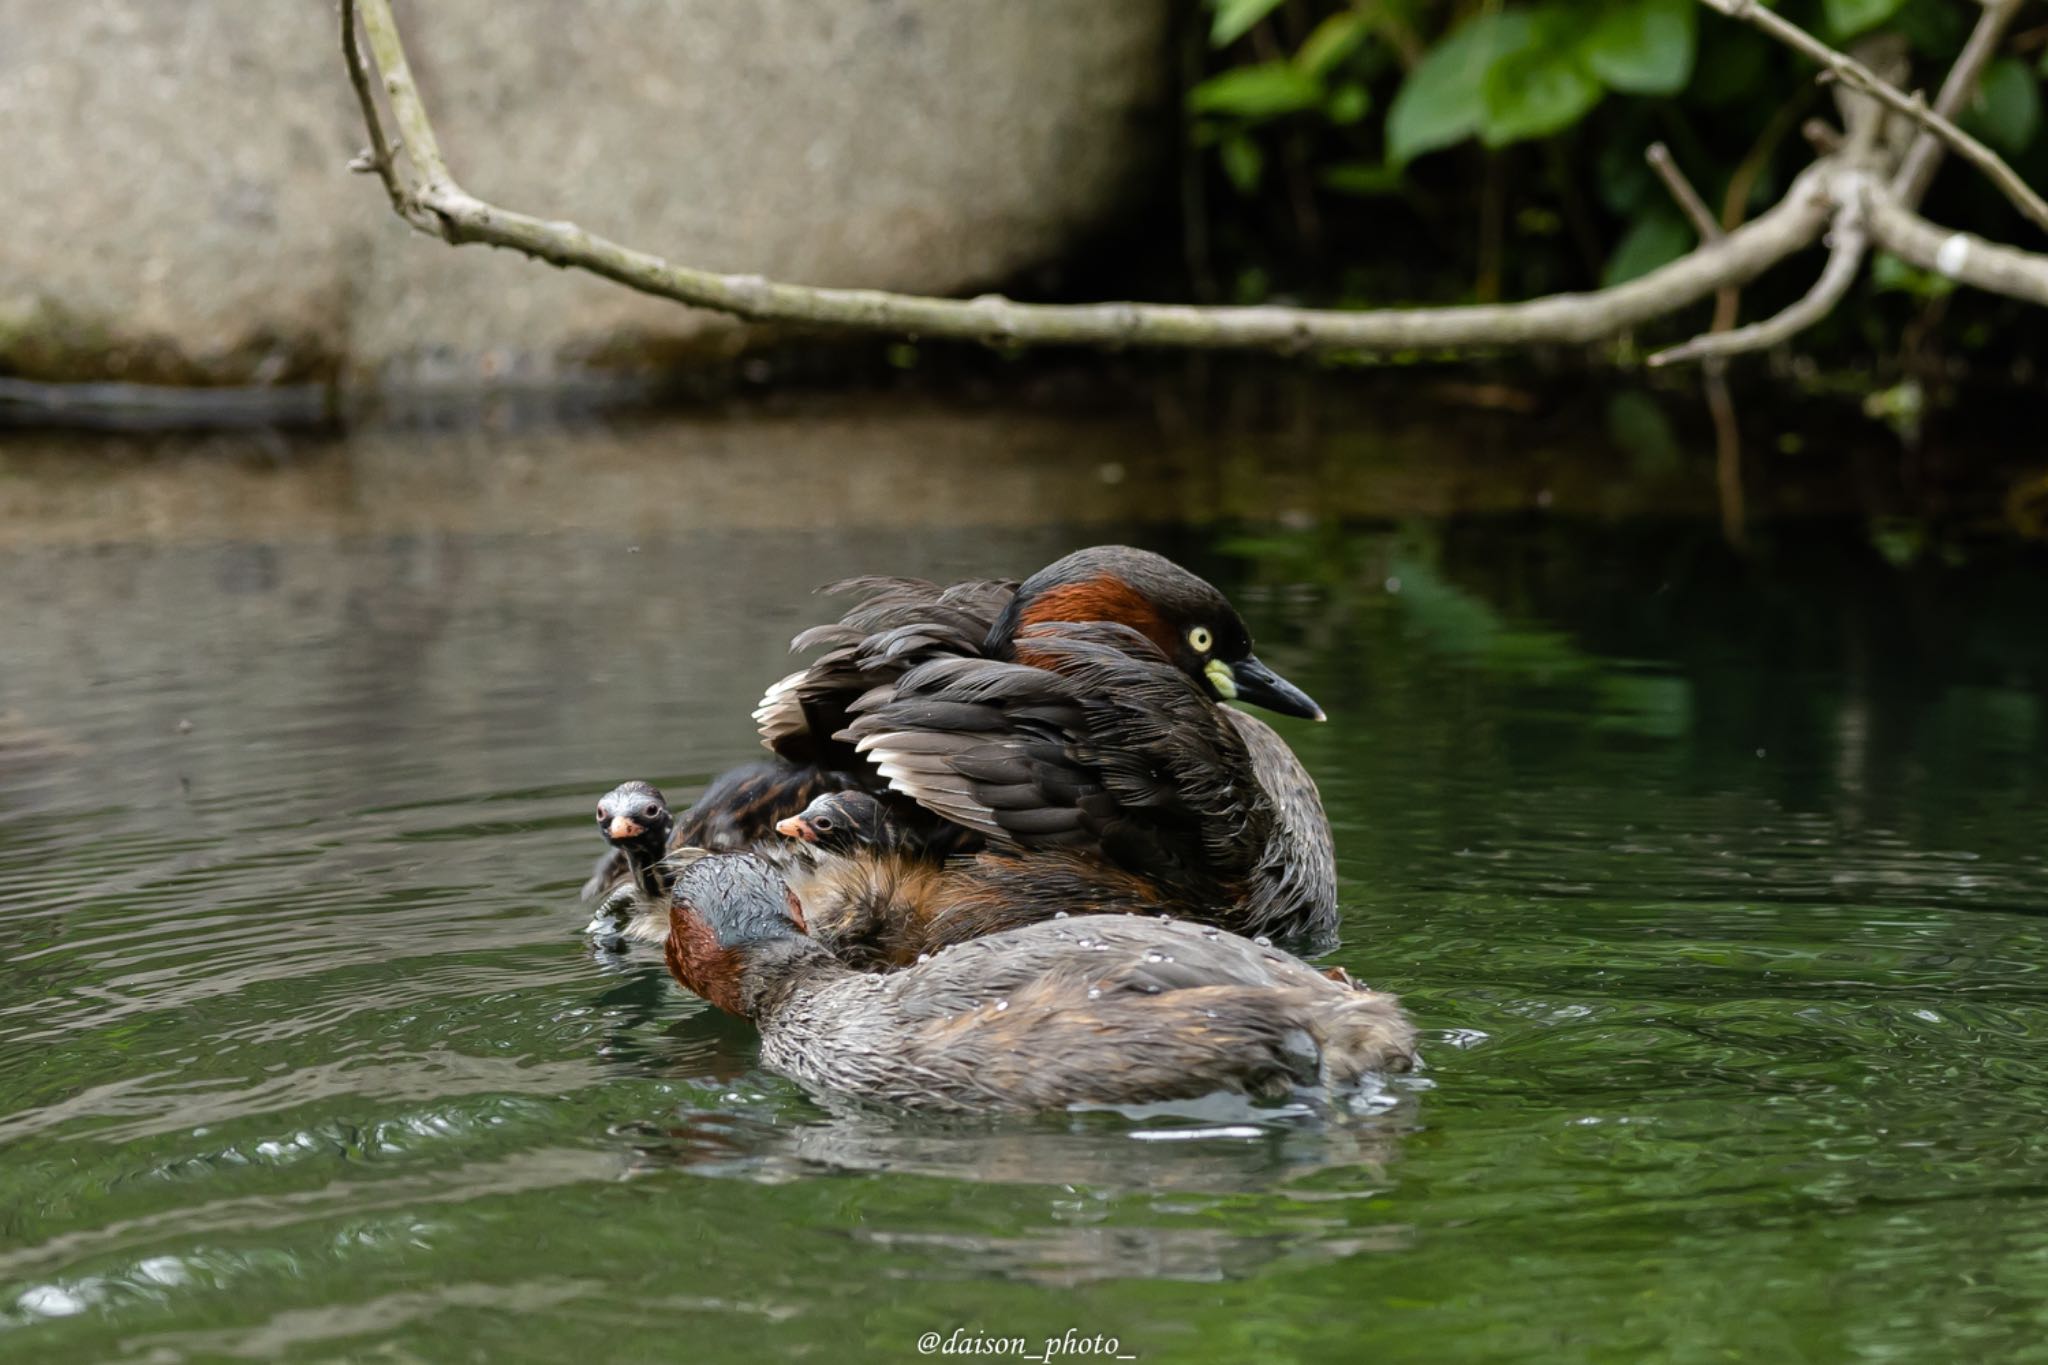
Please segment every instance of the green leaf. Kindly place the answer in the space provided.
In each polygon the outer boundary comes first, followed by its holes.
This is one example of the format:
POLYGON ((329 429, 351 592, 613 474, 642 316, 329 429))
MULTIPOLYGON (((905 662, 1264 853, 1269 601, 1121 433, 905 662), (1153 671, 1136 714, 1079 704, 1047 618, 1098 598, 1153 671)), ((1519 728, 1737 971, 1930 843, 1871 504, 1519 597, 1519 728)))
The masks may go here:
POLYGON ((1278 7, 1280 0, 1212 0, 1214 11, 1210 39, 1213 46, 1221 48, 1237 40, 1278 7))
POLYGON ((2042 107, 2038 79, 2021 60, 2008 57, 1993 62, 1986 71, 1964 121, 1972 131, 2004 153, 2016 154, 2025 150, 2034 139, 2041 123, 2042 107))
POLYGON ((1371 104, 1370 93, 1364 85, 1354 82, 1348 82, 1331 93, 1325 108, 1326 115, 1333 124, 1346 125, 1358 122, 1369 111, 1371 104))
POLYGON ((1294 62, 1302 70, 1319 77, 1324 76, 1360 45, 1370 32, 1365 16, 1356 10, 1346 10, 1328 17, 1312 31, 1295 55, 1294 62))
POLYGON ((1643 150, 1648 137, 1643 125, 1633 120, 1622 120, 1603 131, 1602 143, 1594 164, 1591 182, 1603 205, 1616 216, 1632 221, 1647 207, 1668 202, 1665 191, 1648 165, 1643 150))
POLYGON ((1935 272, 1919 269, 1888 251, 1874 254, 1871 267, 1871 278, 1877 292, 1898 292, 1924 299, 1943 297, 1956 289, 1955 282, 1935 272))
POLYGON ((1271 62, 1230 70, 1197 85, 1188 94, 1188 108, 1197 113, 1224 114, 1251 119, 1267 119, 1319 106, 1324 93, 1319 81, 1286 62, 1271 62))
POLYGON ((1602 281, 1603 286, 1613 286, 1644 275, 1680 257, 1694 245, 1696 236, 1692 228, 1671 210, 1656 210, 1637 220, 1617 245, 1607 264, 1602 281))
POLYGON ((1904 567, 1916 560, 1926 547, 1927 535, 1923 528, 1905 522, 1875 523, 1871 528, 1871 542, 1881 555, 1895 567, 1904 567))
POLYGON ((1712 25, 1699 41, 1700 52, 1695 61, 1695 72, 1685 102, 1710 107, 1750 103, 1770 95, 1773 89, 1769 73, 1770 41, 1751 30, 1730 25, 1712 25))
POLYGON ((1219 157, 1226 175, 1240 192, 1249 194, 1256 189, 1261 178, 1263 167, 1263 153, 1255 141, 1241 134, 1234 133, 1224 138, 1219 147, 1219 157))
POLYGON ((1481 138, 1490 147, 1499 147, 1516 141, 1545 137, 1571 126, 1598 103, 1605 91, 1573 48, 1547 39, 1563 31, 1563 25, 1547 21, 1560 13, 1553 8, 1539 27, 1543 39, 1496 61, 1482 83, 1481 138))
POLYGON ((1694 67, 1696 42, 1696 11, 1693 0, 1620 0, 1605 9, 1583 41, 1582 51, 1589 70, 1613 89, 1633 94, 1664 95, 1675 94, 1686 86, 1694 67))
POLYGON ((1971 16, 1951 0, 1906 0, 1894 16, 1890 27, 1906 37, 1916 53, 1945 63, 1951 60, 1965 40, 1971 16))
POLYGON ((1694 712, 1692 684, 1684 678, 1651 676, 1614 672, 1603 675, 1594 686, 1597 706, 1593 729, 1619 732, 1652 739, 1681 740, 1692 732, 1694 712))
POLYGON ((1323 186, 1335 192, 1365 197, 1383 196, 1399 192, 1403 184, 1403 173, 1400 167, 1392 165, 1378 165, 1368 162, 1348 162, 1327 166, 1318 177, 1323 186))
POLYGON ((1823 9, 1828 25, 1835 37, 1844 38, 1856 35, 1891 18, 1901 7, 1903 0, 1823 0, 1823 9))
POLYGON ((1485 112, 1482 87, 1489 70, 1503 55, 1520 51, 1535 33, 1528 11, 1506 10, 1481 14, 1458 28, 1429 51, 1409 73, 1389 108, 1386 131, 1389 161, 1402 165, 1422 154, 1461 142, 1479 131, 1485 112))
POLYGON ((1632 456, 1638 473, 1650 477, 1659 477, 1676 471, 1683 464, 1681 447, 1669 419, 1653 396, 1640 390, 1621 390, 1609 399, 1606 415, 1609 439, 1632 456))

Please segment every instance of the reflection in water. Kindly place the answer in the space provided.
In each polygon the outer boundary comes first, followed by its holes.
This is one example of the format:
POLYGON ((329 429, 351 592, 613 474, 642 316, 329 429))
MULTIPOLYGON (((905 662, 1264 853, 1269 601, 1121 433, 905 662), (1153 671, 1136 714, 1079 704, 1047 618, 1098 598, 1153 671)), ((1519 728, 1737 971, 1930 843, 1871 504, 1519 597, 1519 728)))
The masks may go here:
POLYGON ((1146 1358, 1545 1356, 1974 1356, 2032 1348, 2048 1293, 2040 1097, 2048 1087, 2048 866, 2039 841, 2048 758, 2039 556, 2005 544, 1914 547, 1856 520, 1758 526, 1738 560, 1713 525, 1711 483, 1625 484, 1599 465, 1559 479, 1549 516, 1486 480, 1486 443, 1443 449, 1417 433, 1262 445, 1215 433, 1163 445, 1154 426, 796 414, 593 432, 398 433, 287 456, 198 448, 148 461, 117 443, 0 451, 0 1143, 0 1355, 38 1360, 511 1355, 760 1358, 769 1351, 900 1360, 926 1328, 1115 1332, 1146 1358), (822 581, 853 572, 1020 573, 1077 544, 1118 537, 1159 547, 1217 578, 1245 608, 1267 657, 1327 705, 1329 726, 1283 725, 1323 787, 1343 856, 1346 968, 1403 996, 1426 1030, 1427 1072, 1340 1116, 1253 1107, 962 1124, 849 1110, 759 1070, 753 1034, 676 993, 651 955, 593 953, 572 900, 592 856, 588 799, 631 772, 682 798, 755 748, 744 719, 822 581), (1700 513, 1699 519, 1603 521, 1611 508, 1700 513))
POLYGON ((1104 1114, 979 1122, 905 1118, 846 1111, 824 1121, 790 1124, 786 1105, 735 1106, 731 1092, 719 1097, 723 1107, 692 1112, 681 1124, 629 1125, 618 1133, 633 1145, 633 1173, 645 1177, 677 1169, 776 1184, 851 1174, 1003 1185, 1044 1200, 1044 1222, 964 1231, 862 1226, 848 1230, 857 1243, 913 1255, 949 1279, 1005 1278, 1057 1286, 1132 1278, 1207 1281, 1241 1277, 1276 1259, 1337 1258, 1405 1246, 1410 1230, 1395 1224, 1358 1229, 1328 1206, 1336 1200, 1368 1201, 1384 1191, 1401 1135, 1415 1124, 1412 1088, 1373 1119, 1311 1115, 1301 1108, 1265 1110, 1235 1097, 1215 1097, 1139 1118, 1104 1114), (1257 1203, 1256 1217, 1243 1217, 1247 1200, 1257 1203))
POLYGON ((974 1125, 921 1119, 913 1124, 885 1113, 846 1113, 791 1129, 777 1128, 774 1113, 753 1118, 729 1112, 696 1113, 681 1125, 626 1128, 643 1171, 674 1165, 753 1179, 780 1180, 813 1168, 850 1172, 891 1172, 973 1181, 1083 1185, 1103 1191, 1246 1192, 1269 1189, 1324 1170, 1364 1168, 1360 1173, 1381 1177, 1416 1109, 1412 1093, 1389 1100, 1402 1117, 1318 1116, 1298 1106, 1276 1112, 1224 1096, 1140 1119, 1104 1114, 974 1125))

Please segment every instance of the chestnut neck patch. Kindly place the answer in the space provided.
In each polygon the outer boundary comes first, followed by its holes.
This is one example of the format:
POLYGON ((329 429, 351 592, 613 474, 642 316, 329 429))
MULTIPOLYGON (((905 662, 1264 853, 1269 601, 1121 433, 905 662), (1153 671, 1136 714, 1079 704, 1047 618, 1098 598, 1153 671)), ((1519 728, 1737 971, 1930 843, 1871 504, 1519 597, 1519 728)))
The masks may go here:
POLYGON ((1054 586, 1036 595, 1020 614, 1020 624, 1025 627, 1050 623, 1103 621, 1123 624, 1146 636, 1170 658, 1178 645, 1173 632, 1152 602, 1124 579, 1107 573, 1086 580, 1054 586))

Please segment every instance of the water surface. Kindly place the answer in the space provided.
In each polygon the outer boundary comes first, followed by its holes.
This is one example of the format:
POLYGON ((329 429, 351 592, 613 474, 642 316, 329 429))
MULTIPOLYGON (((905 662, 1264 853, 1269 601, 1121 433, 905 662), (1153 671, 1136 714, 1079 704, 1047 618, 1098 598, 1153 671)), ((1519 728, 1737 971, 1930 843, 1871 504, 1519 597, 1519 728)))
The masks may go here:
POLYGON ((33 438, 0 449, 0 1353, 4 1359, 913 1359, 922 1333, 1110 1334, 1140 1360, 2032 1358, 2048 1335, 2048 896, 2043 555, 2017 541, 1934 538, 1859 514, 1761 521, 1743 555, 1722 542, 1708 468, 1582 464, 1468 433, 1229 440, 1145 422, 827 408, 613 427, 378 431, 342 443, 33 438), (823 581, 851 572, 1016 573, 1105 538, 1153 545, 1212 575, 1243 607, 1268 658, 1325 704, 1328 726, 1280 721, 1323 787, 1342 857, 1345 944, 1331 959, 1404 997, 1425 1030, 1428 1069, 1345 1122, 1288 1112, 935 1123, 838 1108, 758 1069, 752 1034, 674 990, 652 957, 604 958, 581 942, 574 892, 596 851, 590 800, 624 775, 653 777, 679 800, 753 748, 745 716, 823 581))

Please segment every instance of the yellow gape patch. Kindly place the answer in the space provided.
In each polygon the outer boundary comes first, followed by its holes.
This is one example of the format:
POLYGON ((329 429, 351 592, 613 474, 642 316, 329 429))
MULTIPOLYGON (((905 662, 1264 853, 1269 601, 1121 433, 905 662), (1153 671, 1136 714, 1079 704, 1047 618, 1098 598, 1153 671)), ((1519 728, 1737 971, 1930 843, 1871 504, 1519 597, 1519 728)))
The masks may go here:
POLYGON ((1221 660, 1212 660, 1205 666, 1204 671, 1219 695, 1226 699, 1234 699, 1239 694, 1234 673, 1228 664, 1221 660))

